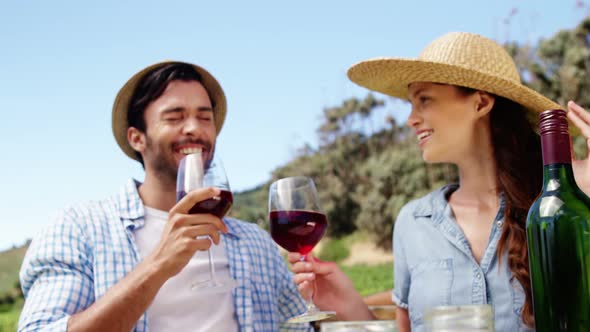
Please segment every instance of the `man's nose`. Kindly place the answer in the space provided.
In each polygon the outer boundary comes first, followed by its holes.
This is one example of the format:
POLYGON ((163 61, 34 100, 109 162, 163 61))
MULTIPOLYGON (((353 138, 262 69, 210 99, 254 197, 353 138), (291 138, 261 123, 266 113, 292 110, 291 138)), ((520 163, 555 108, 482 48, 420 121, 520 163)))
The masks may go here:
POLYGON ((189 135, 192 134, 194 135, 198 133, 199 127, 199 122, 197 118, 195 117, 189 117, 184 121, 183 126, 183 134, 189 135))

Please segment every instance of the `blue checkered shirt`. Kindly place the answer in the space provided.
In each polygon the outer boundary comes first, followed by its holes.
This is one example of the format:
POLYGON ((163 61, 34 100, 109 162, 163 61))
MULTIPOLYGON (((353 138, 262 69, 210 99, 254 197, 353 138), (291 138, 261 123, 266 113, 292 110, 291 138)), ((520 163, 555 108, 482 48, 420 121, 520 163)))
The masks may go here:
MULTIPOLYGON (((64 210, 54 223, 32 241, 20 271, 20 279, 26 300, 19 322, 19 331, 66 331, 69 317, 78 312, 85 310, 135 267, 140 259, 139 252, 134 240, 133 231, 144 225, 144 208, 137 190, 137 183, 131 179, 118 195, 106 200, 72 207, 64 210)), ((299 294, 285 263, 272 239, 256 225, 225 217, 229 232, 224 237, 231 276, 241 284, 232 291, 236 318, 240 331, 313 331, 309 324, 282 324, 286 319, 304 312, 305 304, 299 294)), ((147 316, 144 312, 132 331, 141 332, 147 331, 147 316)))

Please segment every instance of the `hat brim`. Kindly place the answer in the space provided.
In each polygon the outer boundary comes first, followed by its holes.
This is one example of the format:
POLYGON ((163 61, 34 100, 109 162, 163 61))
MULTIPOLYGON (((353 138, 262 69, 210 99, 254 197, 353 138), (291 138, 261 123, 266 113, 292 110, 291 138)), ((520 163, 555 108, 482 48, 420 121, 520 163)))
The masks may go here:
POLYGON ((217 134, 221 131, 226 116, 227 104, 225 95, 219 83, 208 71, 201 67, 193 64, 176 61, 165 61, 154 64, 143 69, 131 77, 123 86, 119 91, 114 101, 112 113, 112 129, 116 141, 125 154, 131 158, 140 161, 136 152, 129 143, 127 138, 128 122, 128 110, 131 99, 139 81, 149 72, 167 64, 171 64, 175 63, 191 65, 201 76, 203 81, 201 82, 208 93, 210 98, 214 104, 214 116, 217 134))
POLYGON ((408 85, 415 82, 429 82, 456 85, 484 91, 509 99, 524 106, 527 110, 538 113, 548 109, 562 109, 560 105, 518 82, 511 81, 491 74, 464 68, 459 66, 413 59, 401 58, 376 58, 357 63, 350 68, 347 73, 350 80, 363 87, 405 100, 408 100, 408 85))

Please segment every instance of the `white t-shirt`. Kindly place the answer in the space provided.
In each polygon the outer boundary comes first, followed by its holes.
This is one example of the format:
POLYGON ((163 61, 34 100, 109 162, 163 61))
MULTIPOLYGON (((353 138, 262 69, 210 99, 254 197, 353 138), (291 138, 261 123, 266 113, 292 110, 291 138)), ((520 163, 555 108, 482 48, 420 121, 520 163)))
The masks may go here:
MULTIPOLYGON (((191 290, 191 284, 199 280, 206 280, 209 275, 208 256, 206 251, 197 251, 186 267, 179 273, 165 282, 147 311, 148 331, 158 332, 163 331, 238 331, 232 294, 230 291, 218 293, 201 293, 197 290, 191 290)), ((145 207, 145 226, 134 231, 136 244, 142 257, 146 257, 155 249, 159 242, 168 218, 168 212, 145 207)), ((229 266, 224 244, 221 240, 219 245, 210 246, 216 270, 216 275, 222 278, 230 278, 229 266)))

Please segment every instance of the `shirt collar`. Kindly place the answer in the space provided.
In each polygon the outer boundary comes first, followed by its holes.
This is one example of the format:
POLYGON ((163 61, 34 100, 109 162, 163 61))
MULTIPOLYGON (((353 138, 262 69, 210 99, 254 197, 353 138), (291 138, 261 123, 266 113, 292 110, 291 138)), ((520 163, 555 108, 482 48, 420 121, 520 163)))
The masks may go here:
POLYGON ((139 195, 138 188, 141 183, 133 179, 129 179, 125 185, 120 190, 117 201, 118 201, 119 215, 125 227, 132 230, 143 227, 145 213, 143 204, 139 195))
POLYGON ((241 222, 236 219, 229 217, 224 217, 223 220, 226 225, 227 225, 228 231, 227 235, 234 237, 238 239, 248 234, 247 230, 242 226, 241 227, 240 223, 241 222))
POLYGON ((448 196, 458 188, 458 184, 450 184, 452 185, 447 185, 437 190, 432 192, 426 196, 422 199, 419 199, 414 212, 414 217, 429 217, 436 214, 436 215, 443 214, 448 204, 448 196))
MULTIPOLYGON (((459 184, 449 184, 431 193, 422 199, 418 200, 418 203, 414 211, 414 217, 433 217, 432 220, 441 220, 445 215, 449 215, 452 213, 450 209, 448 198, 453 192, 459 188, 459 184)), ((499 195, 500 204, 497 219, 503 216, 505 205, 505 195, 502 191, 499 195)))

